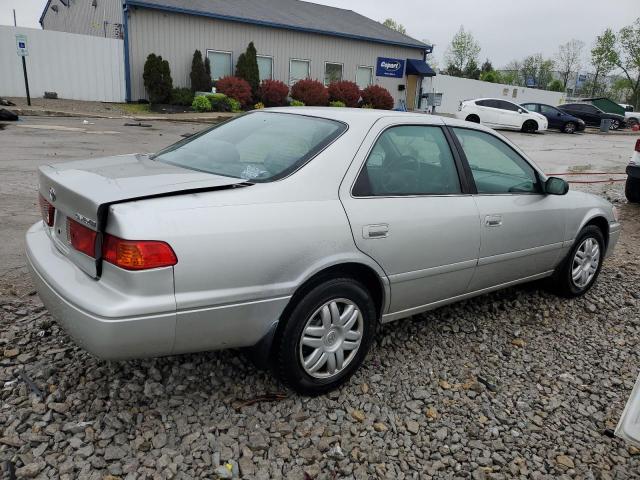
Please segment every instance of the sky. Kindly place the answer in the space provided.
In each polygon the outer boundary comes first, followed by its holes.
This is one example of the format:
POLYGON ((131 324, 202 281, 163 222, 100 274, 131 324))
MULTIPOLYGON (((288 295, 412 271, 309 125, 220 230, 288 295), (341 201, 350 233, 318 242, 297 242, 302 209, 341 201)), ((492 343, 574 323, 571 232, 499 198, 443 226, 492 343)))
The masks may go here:
MULTIPOLYGON (((404 25, 409 35, 419 40, 426 40, 435 45, 434 55, 440 67, 445 67, 444 54, 453 36, 462 25, 475 36, 481 46, 481 62, 488 57, 496 68, 504 67, 510 60, 521 59, 530 54, 541 53, 546 57, 553 57, 559 45, 575 38, 586 43, 584 65, 588 63, 588 53, 597 35, 608 27, 618 30, 640 16, 640 0, 580 0, 576 1, 540 0, 533 2, 522 0, 334 0, 314 0, 318 3, 349 9, 379 21, 392 18, 404 25)), ((12 9, 16 9, 18 25, 40 29, 38 21, 47 0, 0 0, 0 25, 13 25, 12 9)))

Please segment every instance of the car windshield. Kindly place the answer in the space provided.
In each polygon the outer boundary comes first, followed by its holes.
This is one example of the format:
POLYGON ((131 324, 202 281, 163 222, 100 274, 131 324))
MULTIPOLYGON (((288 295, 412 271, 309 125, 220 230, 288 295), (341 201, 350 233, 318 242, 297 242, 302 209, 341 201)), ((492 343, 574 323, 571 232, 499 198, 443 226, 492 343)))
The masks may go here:
POLYGON ((305 164, 346 130, 346 125, 338 121, 295 114, 268 112, 255 112, 231 120, 173 145, 155 155, 152 159, 186 168, 229 177, 239 178, 252 182, 270 182, 285 177, 305 164))

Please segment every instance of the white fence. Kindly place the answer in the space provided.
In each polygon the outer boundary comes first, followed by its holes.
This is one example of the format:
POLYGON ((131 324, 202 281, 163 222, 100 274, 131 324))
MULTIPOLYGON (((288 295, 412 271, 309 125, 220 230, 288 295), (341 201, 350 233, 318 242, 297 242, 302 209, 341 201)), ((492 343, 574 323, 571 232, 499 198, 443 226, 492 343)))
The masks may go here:
POLYGON ((487 97, 492 98, 500 98, 518 103, 534 102, 543 103, 556 106, 564 102, 564 93, 541 90, 502 84, 492 83, 438 74, 437 76, 430 78, 425 78, 423 85, 423 93, 442 93, 442 105, 436 108, 436 112, 454 114, 458 109, 459 103, 464 100, 487 97))
POLYGON ((31 96, 35 98, 43 96, 45 91, 57 92, 59 98, 112 102, 125 102, 124 48, 122 40, 18 27, 0 26, 0 96, 15 97, 26 97, 21 58, 17 55, 15 34, 27 35, 29 54, 26 58, 31 96))

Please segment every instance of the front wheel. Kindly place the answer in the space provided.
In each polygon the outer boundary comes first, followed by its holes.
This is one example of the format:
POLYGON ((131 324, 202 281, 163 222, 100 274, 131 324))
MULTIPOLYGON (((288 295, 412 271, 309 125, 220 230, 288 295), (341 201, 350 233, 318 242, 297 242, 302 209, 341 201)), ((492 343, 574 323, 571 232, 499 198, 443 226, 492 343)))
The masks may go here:
POLYGON ((593 286, 600 272, 605 252, 605 243, 602 231, 594 225, 589 225, 579 233, 570 252, 551 280, 552 290, 559 295, 570 298, 582 296, 593 286))
POLYGON ((615 119, 614 118, 611 122, 610 130, 617 130, 619 129, 621 125, 619 120, 615 119))
POLYGON ((564 133, 571 134, 575 133, 575 132, 577 128, 576 124, 573 122, 567 122, 564 126, 563 131, 564 133))
POLYGON ((276 364, 278 375, 290 387, 300 393, 308 395, 318 395, 333 389, 346 382, 364 360, 375 335, 376 313, 373 300, 367 289, 356 280, 348 278, 338 278, 323 282, 312 289, 301 298, 284 320, 284 326, 277 341, 276 364))
POLYGON ((532 120, 528 120, 526 121, 525 121, 522 127, 522 131, 526 133, 535 133, 538 129, 538 123, 532 120))
POLYGON ((625 185, 625 195, 627 199, 630 203, 640 203, 640 178, 635 178, 628 175, 625 185))

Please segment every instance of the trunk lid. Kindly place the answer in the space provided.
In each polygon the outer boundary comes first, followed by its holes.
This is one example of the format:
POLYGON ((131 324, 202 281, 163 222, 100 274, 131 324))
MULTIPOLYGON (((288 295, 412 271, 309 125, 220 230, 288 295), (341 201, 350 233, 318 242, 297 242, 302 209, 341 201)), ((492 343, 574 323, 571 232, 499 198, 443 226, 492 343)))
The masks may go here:
POLYGON ((54 165, 40 166, 38 174, 40 195, 55 208, 54 225, 48 229, 53 242, 58 248, 84 271, 95 278, 99 276, 99 258, 94 259, 71 248, 68 227, 69 218, 98 233, 96 252, 101 250, 101 234, 105 229, 109 204, 176 194, 230 188, 236 185, 248 185, 243 179, 230 178, 192 170, 155 161, 144 155, 134 154, 71 162, 54 165))

